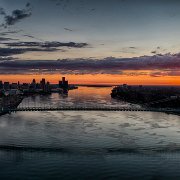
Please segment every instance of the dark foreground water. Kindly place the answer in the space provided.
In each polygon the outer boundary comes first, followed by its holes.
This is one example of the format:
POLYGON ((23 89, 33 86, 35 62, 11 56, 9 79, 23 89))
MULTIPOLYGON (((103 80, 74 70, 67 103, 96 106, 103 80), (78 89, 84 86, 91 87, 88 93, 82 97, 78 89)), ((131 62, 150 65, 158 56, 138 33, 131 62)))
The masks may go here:
MULTIPOLYGON (((2 116, 0 118, 0 179, 150 179, 180 179, 180 117, 175 115, 170 115, 162 113, 144 112, 22 112, 14 114, 2 116)), ((78 90, 70 91, 69 96, 63 96, 56 94, 47 97, 39 96, 28 98, 24 100, 21 106, 34 105, 60 105, 64 104, 71 105, 90 105, 97 104, 115 106, 134 106, 134 105, 110 99, 109 95, 111 88, 90 88, 82 87, 78 90)))

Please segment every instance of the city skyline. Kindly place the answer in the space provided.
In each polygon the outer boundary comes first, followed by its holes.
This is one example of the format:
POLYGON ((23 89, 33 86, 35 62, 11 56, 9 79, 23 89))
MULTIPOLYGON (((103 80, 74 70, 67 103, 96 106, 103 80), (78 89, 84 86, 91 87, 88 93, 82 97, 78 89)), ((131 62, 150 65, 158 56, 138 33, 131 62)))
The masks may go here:
POLYGON ((180 2, 177 0, 138 0, 134 1, 128 0, 114 0, 110 1, 106 0, 99 1, 77 0, 38 0, 40 1, 33 0, 29 1, 25 0, 0 0, 0 79, 4 81, 14 82, 18 79, 21 82, 29 82, 33 78, 40 80, 43 76, 49 81, 53 83, 58 82, 59 76, 66 76, 72 84, 110 84, 114 85, 127 83, 133 85, 143 84, 144 85, 180 85, 180 49, 179 51, 180 40, 176 37, 180 37, 180 24, 179 19, 180 13, 180 2))
MULTIPOLYGON (((2 89, 2 85, 9 83, 7 84, 10 85, 19 85, 26 84, 30 85, 35 84, 33 85, 40 84, 45 84, 43 85, 48 84, 52 83, 48 81, 47 82, 46 78, 42 78, 41 80, 37 81, 36 80, 35 78, 30 81, 32 82, 27 83, 29 82, 19 82, 21 81, 14 82, 4 81, 0 80, 0 89, 2 89)), ((68 85, 68 80, 66 80, 66 77, 62 77, 61 76, 62 80, 60 78, 58 82, 54 83, 55 84, 64 84, 64 83, 68 85)))
MULTIPOLYGON (((180 81, 178 78, 176 79, 173 77, 169 77, 165 79, 162 77, 156 77, 155 79, 156 81, 150 77, 145 76, 145 75, 138 79, 137 78, 136 76, 130 77, 123 76, 119 77, 118 75, 114 76, 101 74, 97 76, 89 74, 90 75, 66 75, 67 79, 69 79, 70 83, 70 84, 99 85, 117 85, 121 84, 138 85, 151 85, 174 86, 178 86, 180 85, 179 82, 180 81)), ((18 81, 21 83, 31 83, 32 81, 32 79, 37 79, 35 80, 39 81, 43 78, 47 79, 51 84, 57 84, 57 83, 59 80, 59 76, 64 76, 64 74, 61 75, 57 74, 52 74, 54 75, 49 74, 47 75, 26 75, 24 79, 24 75, 10 75, 6 76, 2 75, 0 76, 0 80, 2 80, 4 82, 9 81, 7 82, 13 83, 17 83, 18 81)))

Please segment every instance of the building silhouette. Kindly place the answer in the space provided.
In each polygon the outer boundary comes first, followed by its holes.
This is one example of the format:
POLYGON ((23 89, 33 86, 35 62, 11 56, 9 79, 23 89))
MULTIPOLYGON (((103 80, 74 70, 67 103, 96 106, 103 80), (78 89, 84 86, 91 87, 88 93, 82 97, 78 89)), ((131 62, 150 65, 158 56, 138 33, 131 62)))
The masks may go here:
POLYGON ((66 81, 65 77, 62 77, 62 81, 59 81, 59 88, 66 89, 67 90, 69 86, 68 81, 66 81))

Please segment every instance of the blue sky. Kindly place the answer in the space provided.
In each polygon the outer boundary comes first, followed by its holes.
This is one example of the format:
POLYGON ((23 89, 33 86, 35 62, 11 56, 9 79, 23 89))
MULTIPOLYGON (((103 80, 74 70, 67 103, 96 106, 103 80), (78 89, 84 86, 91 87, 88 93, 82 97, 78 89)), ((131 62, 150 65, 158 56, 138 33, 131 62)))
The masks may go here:
MULTIPOLYGON (((35 37, 40 40, 45 41, 76 42, 89 43, 88 47, 76 50, 72 49, 58 55, 54 53, 54 54, 48 57, 53 59, 73 57, 80 58, 92 57, 101 58, 113 56, 114 57, 130 57, 146 55, 150 55, 156 52, 159 53, 177 53, 179 50, 180 41, 178 37, 180 37, 180 1, 176 0, 101 0, 97 1, 93 0, 90 1, 86 0, 34 0, 28 1, 24 0, 1 0, 0 6, 10 15, 14 9, 24 9, 26 4, 29 2, 32 15, 19 21, 13 25, 8 26, 6 29, 1 28, 1 32, 8 29, 11 30, 23 30, 12 37, 18 37, 22 41, 34 41, 35 39, 24 37, 23 34, 27 34, 35 37)), ((44 56, 38 57, 38 53, 34 53, 32 59, 46 58, 44 56)), ((3 16, 1 16, 1 21, 3 24, 3 16)))
POLYGON ((0 74, 15 73, 24 73, 42 70, 50 73, 57 72, 62 72, 72 74, 103 74, 135 76, 143 75, 154 76, 172 76, 176 78, 180 76, 180 37, 180 0, 28 0, 0 0, 0 74))

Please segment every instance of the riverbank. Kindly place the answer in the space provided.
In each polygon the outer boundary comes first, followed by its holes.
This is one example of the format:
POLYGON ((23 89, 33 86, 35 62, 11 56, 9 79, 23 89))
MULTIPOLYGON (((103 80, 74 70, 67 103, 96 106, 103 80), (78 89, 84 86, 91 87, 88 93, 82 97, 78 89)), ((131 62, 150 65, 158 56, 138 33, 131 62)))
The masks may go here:
MULTIPOLYGON (((176 109, 180 109, 180 91, 179 87, 168 87, 150 86, 146 87, 142 86, 129 86, 125 84, 124 85, 118 86, 117 86, 112 89, 111 96, 113 99, 117 99, 130 103, 137 104, 145 108, 165 108, 176 109)), ((171 114, 178 115, 180 115, 180 113, 175 111, 172 111, 171 114)))
POLYGON ((111 97, 114 98, 126 101, 127 102, 138 104, 146 107, 161 108, 180 108, 180 90, 173 87, 151 87, 135 86, 121 85, 123 86, 118 86, 113 88, 111 93, 111 97))
POLYGON ((21 95, 11 95, 9 96, 4 96, 0 98, 0 116, 5 114, 9 113, 9 109, 11 108, 15 108, 19 106, 19 105, 22 101, 23 100, 23 96, 21 95))

